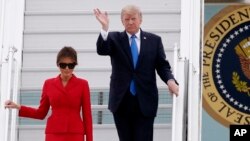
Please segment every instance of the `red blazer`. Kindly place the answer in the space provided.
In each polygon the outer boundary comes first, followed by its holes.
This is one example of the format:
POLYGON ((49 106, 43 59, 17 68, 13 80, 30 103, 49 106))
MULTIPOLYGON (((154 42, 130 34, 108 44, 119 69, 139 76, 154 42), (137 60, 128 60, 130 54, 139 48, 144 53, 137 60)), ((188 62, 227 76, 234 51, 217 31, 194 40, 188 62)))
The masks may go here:
POLYGON ((61 81, 60 75, 55 78, 53 78, 46 80, 43 86, 42 94, 39 107, 37 109, 25 106, 22 105, 19 112, 19 116, 32 118, 39 119, 43 119, 46 117, 51 105, 52 113, 47 121, 45 132, 46 134, 61 133, 74 133, 85 134, 87 141, 93 141, 93 136, 92 117, 91 110, 90 93, 88 83, 86 80, 78 78, 74 75, 73 76, 64 88, 61 81), (82 111, 82 116, 80 115, 82 111))

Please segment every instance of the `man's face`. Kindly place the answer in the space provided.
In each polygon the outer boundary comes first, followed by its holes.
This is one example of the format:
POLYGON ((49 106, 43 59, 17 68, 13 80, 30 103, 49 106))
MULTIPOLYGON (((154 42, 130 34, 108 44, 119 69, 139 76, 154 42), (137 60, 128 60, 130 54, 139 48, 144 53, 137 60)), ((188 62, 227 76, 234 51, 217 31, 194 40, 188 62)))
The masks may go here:
POLYGON ((125 12, 122 17, 122 22, 124 26, 126 31, 131 34, 134 34, 138 32, 139 31, 142 20, 141 15, 140 17, 139 13, 133 12, 125 12))

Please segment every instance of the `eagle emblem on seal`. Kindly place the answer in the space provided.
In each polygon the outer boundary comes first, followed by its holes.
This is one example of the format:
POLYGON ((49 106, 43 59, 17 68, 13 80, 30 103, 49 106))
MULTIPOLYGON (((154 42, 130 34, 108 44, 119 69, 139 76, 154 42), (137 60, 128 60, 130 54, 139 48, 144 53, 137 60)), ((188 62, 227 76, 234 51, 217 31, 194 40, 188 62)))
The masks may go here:
MULTIPOLYGON (((241 69, 244 75, 250 80, 250 37, 248 37, 240 42, 235 48, 236 54, 238 55, 240 62, 241 69)), ((232 77, 232 81, 238 92, 243 92, 247 93, 248 96, 250 96, 250 87, 247 86, 248 83, 245 81, 241 81, 239 76, 237 72, 233 72, 232 77)))

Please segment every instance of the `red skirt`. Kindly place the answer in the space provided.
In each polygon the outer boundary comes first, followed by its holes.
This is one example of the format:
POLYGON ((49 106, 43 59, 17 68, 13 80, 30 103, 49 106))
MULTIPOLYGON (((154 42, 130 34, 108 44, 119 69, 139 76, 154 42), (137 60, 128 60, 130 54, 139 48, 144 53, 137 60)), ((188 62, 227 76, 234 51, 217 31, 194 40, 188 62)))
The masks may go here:
POLYGON ((45 141, 84 141, 84 135, 80 134, 71 134, 73 133, 69 134, 70 133, 66 134, 46 134, 45 137, 45 141))

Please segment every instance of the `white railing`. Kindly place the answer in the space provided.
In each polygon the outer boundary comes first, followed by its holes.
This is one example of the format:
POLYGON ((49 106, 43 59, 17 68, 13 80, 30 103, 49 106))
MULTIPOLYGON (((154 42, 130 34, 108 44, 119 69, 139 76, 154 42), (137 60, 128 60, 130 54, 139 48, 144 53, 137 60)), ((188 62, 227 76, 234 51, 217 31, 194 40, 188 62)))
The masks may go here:
MULTIPOLYGON (((16 82, 12 81, 14 80, 18 80, 15 77, 16 72, 16 68, 14 68, 14 64, 16 63, 14 57, 14 53, 17 51, 15 47, 11 47, 8 55, 7 62, 8 66, 7 77, 7 83, 6 96, 5 94, 6 99, 9 99, 15 102, 17 102, 17 93, 14 93, 14 89, 18 86, 15 86, 16 82)), ((16 133, 16 110, 6 110, 5 119, 6 119, 5 124, 5 141, 15 141, 16 133)))
POLYGON ((178 97, 174 96, 173 97, 172 120, 172 141, 183 141, 186 136, 185 132, 186 128, 186 124, 185 119, 186 116, 185 107, 186 91, 187 87, 186 89, 187 74, 186 76, 187 69, 185 66, 187 59, 182 57, 180 53, 180 48, 179 48, 177 43, 175 43, 174 48, 173 67, 173 73, 177 80, 179 84, 179 95, 178 97))
MULTIPOLYGON (((18 66, 17 68, 18 61, 13 58, 12 56, 13 61, 12 62, 13 66, 14 64, 12 76, 13 80, 11 80, 12 82, 12 92, 11 90, 12 94, 10 97, 14 102, 18 103, 19 93, 19 84, 20 76, 19 78, 20 72, 18 66)), ((17 141, 17 112, 19 111, 15 110, 11 110, 11 116, 9 120, 11 121, 10 124, 10 141, 17 141)), ((12 51, 13 56, 16 51, 17 53, 17 49, 13 47, 12 50, 12 51)))
MULTIPOLYGON (((10 99, 16 102, 17 100, 17 83, 18 79, 17 74, 16 60, 14 59, 14 55, 17 51, 18 50, 14 47, 10 47, 6 58, 1 63, 1 73, 3 79, 1 81, 1 92, 2 94, 1 103, 4 104, 4 100, 10 99)), ((16 139, 16 112, 18 111, 14 110, 2 110, 1 113, 2 118, 4 118, 0 121, 4 124, 3 125, 1 129, 2 131, 3 129, 2 134, 3 134, 1 138, 3 138, 0 140, 7 141, 15 141, 16 139)))

